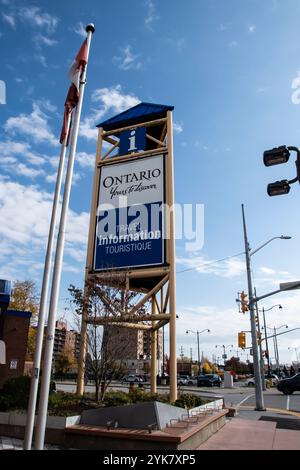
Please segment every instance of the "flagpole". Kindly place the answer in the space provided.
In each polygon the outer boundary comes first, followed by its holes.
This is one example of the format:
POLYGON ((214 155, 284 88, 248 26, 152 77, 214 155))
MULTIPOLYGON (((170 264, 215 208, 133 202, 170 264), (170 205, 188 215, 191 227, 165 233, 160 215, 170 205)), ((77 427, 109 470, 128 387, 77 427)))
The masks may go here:
POLYGON ((61 190, 64 166, 67 145, 67 141, 71 120, 71 111, 68 115, 66 132, 66 136, 62 144, 61 149, 57 176, 52 210, 45 261, 40 301, 38 319, 36 340, 33 365, 27 414, 26 425, 23 449, 26 450, 31 450, 33 432, 36 406, 38 388, 42 350, 44 334, 44 329, 46 312, 46 308, 49 286, 52 256, 57 218, 58 210, 59 198, 61 190))
MULTIPOLYGON (((68 162, 61 214, 59 228, 56 251, 51 293, 47 329, 45 341, 45 349, 43 369, 36 430, 35 443, 35 450, 42 450, 44 447, 48 403, 54 341, 56 316, 58 305, 59 291, 61 276, 63 257, 65 238, 65 234, 70 195, 78 133, 86 78, 87 63, 80 78, 80 84, 79 95, 70 149, 70 153, 68 162)), ((93 23, 86 26, 87 36, 87 62, 88 60, 89 52, 92 34, 95 30, 93 23)))

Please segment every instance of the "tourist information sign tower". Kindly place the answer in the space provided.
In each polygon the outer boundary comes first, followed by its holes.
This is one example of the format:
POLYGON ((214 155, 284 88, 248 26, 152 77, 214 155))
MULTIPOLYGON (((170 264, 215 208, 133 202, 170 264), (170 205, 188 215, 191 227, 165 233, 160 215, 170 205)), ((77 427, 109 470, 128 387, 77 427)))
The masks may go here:
POLYGON ((176 332, 175 269, 173 142, 172 106, 160 105, 143 102, 98 125, 99 129, 97 147, 91 208, 85 280, 86 284, 94 279, 104 285, 110 285, 113 279, 120 277, 126 280, 119 289, 124 293, 132 291, 143 295, 131 309, 116 310, 108 303, 110 311, 109 320, 101 318, 90 318, 87 312, 83 311, 81 331, 81 346, 77 390, 77 394, 82 394, 84 385, 84 361, 87 346, 86 341, 87 324, 92 323, 151 331, 151 392, 156 393, 157 359, 157 331, 169 322, 170 346, 170 402, 176 401, 177 395, 176 332), (140 315, 140 308, 146 305, 151 302, 151 311, 140 315))

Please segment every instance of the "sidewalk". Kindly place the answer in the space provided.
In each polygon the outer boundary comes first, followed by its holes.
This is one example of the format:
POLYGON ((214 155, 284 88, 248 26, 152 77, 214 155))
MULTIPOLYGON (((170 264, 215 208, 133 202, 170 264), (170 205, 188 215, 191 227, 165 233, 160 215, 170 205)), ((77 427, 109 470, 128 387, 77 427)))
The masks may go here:
MULTIPOLYGON (((23 440, 14 438, 6 437, 1 437, 0 435, 0 451, 5 450, 23 450, 23 440)), ((45 444, 45 450, 58 450, 61 448, 58 446, 45 444)))
POLYGON ((251 410, 240 410, 238 415, 232 419, 221 429, 200 446, 196 449, 199 450, 300 450, 300 419, 289 414, 269 412, 258 412, 251 410))

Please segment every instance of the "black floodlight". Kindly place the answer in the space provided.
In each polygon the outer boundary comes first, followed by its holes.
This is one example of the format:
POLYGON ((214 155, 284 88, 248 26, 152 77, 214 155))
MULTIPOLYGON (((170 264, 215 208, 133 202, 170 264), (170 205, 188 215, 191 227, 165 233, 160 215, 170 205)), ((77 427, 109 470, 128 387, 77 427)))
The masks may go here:
POLYGON ((267 188, 267 192, 269 196, 274 196, 288 194, 290 190, 290 186, 288 180, 281 180, 283 181, 278 181, 274 183, 269 184, 267 188))
POLYGON ((285 146, 279 146, 281 147, 274 148, 270 150, 265 151, 263 155, 264 165, 268 167, 269 166, 286 163, 288 162, 290 155, 289 149, 285 146))

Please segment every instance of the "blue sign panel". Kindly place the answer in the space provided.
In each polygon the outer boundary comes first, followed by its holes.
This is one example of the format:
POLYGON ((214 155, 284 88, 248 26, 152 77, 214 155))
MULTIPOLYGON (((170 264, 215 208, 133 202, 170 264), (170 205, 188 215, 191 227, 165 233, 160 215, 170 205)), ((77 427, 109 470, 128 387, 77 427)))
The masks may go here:
POLYGON ((130 153, 142 151, 146 149, 146 128, 140 127, 142 128, 136 128, 131 130, 125 131, 120 134, 119 153, 121 155, 125 155, 130 153))
POLYGON ((94 271, 100 271, 110 269, 160 265, 164 263, 164 247, 163 234, 164 220, 163 213, 164 191, 164 155, 157 155, 102 167, 100 178, 99 201, 96 219, 95 246, 94 251, 94 271))

